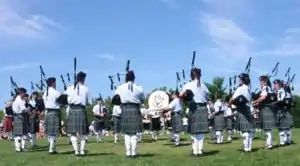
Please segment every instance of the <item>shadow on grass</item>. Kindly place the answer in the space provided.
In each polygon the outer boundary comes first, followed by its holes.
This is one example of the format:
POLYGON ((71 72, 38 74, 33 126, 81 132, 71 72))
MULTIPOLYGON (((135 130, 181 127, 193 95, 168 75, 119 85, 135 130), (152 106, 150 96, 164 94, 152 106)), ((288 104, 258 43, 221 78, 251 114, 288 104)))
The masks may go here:
MULTIPOLYGON (((88 151, 85 157, 100 156, 108 156, 115 155, 115 153, 88 153, 88 151)), ((64 152, 60 152, 57 154, 62 155, 73 155, 74 153, 74 151, 66 151, 64 152)))
MULTIPOLYGON (((179 147, 182 147, 191 145, 191 143, 180 143, 179 147)), ((165 143, 167 144, 162 144, 166 146, 171 146, 175 147, 174 143, 165 143)))
POLYGON ((139 154, 135 157, 142 158, 148 158, 155 157, 155 154, 152 154, 149 153, 145 154, 139 154))
POLYGON ((210 156, 218 154, 220 151, 218 150, 212 150, 214 151, 208 151, 202 153, 204 154, 200 155, 204 157, 206 156, 210 156))
MULTIPOLYGON (((260 148, 254 148, 250 151, 252 152, 247 152, 250 153, 256 152, 262 149, 260 148)), ((242 153, 246 153, 241 149, 240 149, 235 150, 242 153)))

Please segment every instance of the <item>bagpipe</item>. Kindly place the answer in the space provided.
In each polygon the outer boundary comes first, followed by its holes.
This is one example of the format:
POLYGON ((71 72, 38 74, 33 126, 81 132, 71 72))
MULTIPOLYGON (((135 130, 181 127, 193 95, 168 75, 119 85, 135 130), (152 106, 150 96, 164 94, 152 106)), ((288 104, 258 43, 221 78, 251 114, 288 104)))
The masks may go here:
POLYGON ((19 88, 19 87, 11 75, 10 78, 11 90, 10 94, 11 92, 11 97, 15 98, 13 97, 17 96, 19 88))
MULTIPOLYGON (((127 77, 126 76, 130 69, 130 60, 127 60, 125 71, 125 73, 119 73, 113 74, 109 74, 108 77, 110 81, 110 89, 113 91, 117 89, 117 87, 121 85, 121 76, 127 77), (116 85, 115 83, 117 82, 118 84, 116 85)), ((112 99, 112 104, 115 105, 121 105, 121 100, 119 95, 114 95, 112 99)))
MULTIPOLYGON (((234 75, 234 76, 229 78, 229 93, 225 98, 229 101, 232 96, 233 96, 234 92, 238 87, 242 85, 242 84, 237 85, 236 82, 238 76, 241 80, 241 77, 245 77, 247 74, 249 78, 250 76, 251 67, 252 57, 250 57, 246 65, 245 69, 243 73, 237 76, 238 75, 234 75), (232 83, 232 79, 233 81, 233 86, 232 83)), ((244 98, 246 97, 242 95, 239 95, 234 99, 232 104, 237 107, 245 106, 248 102, 249 103, 248 99, 244 98)))
MULTIPOLYGON (((67 101, 68 95, 66 94, 61 94, 59 98, 56 100, 57 102, 58 103, 63 106, 69 105, 68 104, 68 99, 67 101)), ((76 87, 77 75, 77 58, 75 57, 73 61, 73 67, 74 77, 73 75, 74 81, 74 88, 76 87)), ((64 79, 63 75, 61 75, 61 80, 63 84, 64 88, 64 90, 67 90, 67 86, 64 79)), ((69 73, 67 73, 68 80, 71 85, 71 81, 69 73)))
MULTIPOLYGON (((180 87, 181 90, 186 83, 187 83, 186 78, 186 73, 190 73, 191 76, 192 72, 192 71, 195 67, 196 51, 193 51, 192 59, 191 64, 191 68, 188 70, 182 69, 181 71, 177 72, 176 73, 176 89, 177 93, 180 87)), ((185 95, 183 97, 183 101, 186 103, 188 103, 192 101, 194 96, 193 92, 190 90, 186 90, 185 95)))
POLYGON ((295 103, 293 99, 292 92, 294 89, 293 85, 292 84, 295 78, 296 74, 293 74, 292 77, 290 75, 291 67, 289 67, 286 72, 285 75, 286 79, 287 80, 282 82, 282 85, 286 94, 286 97, 285 97, 282 105, 286 107, 288 109, 292 108, 292 106, 293 108, 295 103))

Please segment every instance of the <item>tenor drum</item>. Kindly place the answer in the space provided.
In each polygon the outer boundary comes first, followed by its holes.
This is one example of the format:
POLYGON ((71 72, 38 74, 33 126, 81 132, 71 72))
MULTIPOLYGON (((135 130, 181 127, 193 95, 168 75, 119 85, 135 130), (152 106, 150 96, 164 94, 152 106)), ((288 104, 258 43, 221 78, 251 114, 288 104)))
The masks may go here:
POLYGON ((152 110, 158 110, 156 111, 163 109, 161 108, 165 107, 169 105, 169 96, 165 91, 157 90, 159 91, 154 91, 154 92, 150 94, 148 101, 149 109, 152 110))

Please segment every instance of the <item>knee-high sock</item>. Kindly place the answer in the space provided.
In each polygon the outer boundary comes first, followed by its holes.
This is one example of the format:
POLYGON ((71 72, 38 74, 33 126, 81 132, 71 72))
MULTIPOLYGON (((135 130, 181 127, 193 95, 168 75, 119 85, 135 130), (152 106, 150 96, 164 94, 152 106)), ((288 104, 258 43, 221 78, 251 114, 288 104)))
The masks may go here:
POLYGON ((124 136, 124 140, 125 144, 126 155, 129 156, 131 155, 131 139, 130 135, 125 134, 124 136))
POLYGON ((192 143, 193 149, 193 154, 202 154, 204 141, 205 134, 200 133, 200 134, 193 135, 193 145, 192 143))
POLYGON ((180 143, 180 137, 179 133, 174 133, 174 137, 175 145, 179 145, 180 143))
POLYGON ((228 130, 227 132, 228 134, 227 141, 232 141, 232 130, 228 130))
POLYGON ((254 133, 253 132, 249 132, 249 136, 248 145, 248 150, 251 151, 252 149, 252 144, 254 136, 254 133))
POLYGON ((202 154, 204 142, 205 134, 198 134, 197 140, 198 142, 197 141, 198 145, 198 154, 202 154))
POLYGON ((85 149, 87 136, 85 135, 80 135, 80 151, 83 155, 85 153, 85 149))
POLYGON ((133 135, 131 136, 130 137, 131 151, 131 155, 134 156, 136 155, 136 152, 138 139, 137 135, 133 135))
POLYGON ((56 136, 48 136, 49 144, 50 142, 49 151, 50 153, 55 151, 56 149, 56 136))
POLYGON ((292 133, 290 129, 285 131, 286 135, 286 143, 290 144, 292 141, 292 133))
POLYGON ((118 139, 118 133, 114 133, 114 142, 117 143, 118 139))
POLYGON ((21 140, 22 138, 18 136, 16 136, 14 137, 15 145, 15 149, 16 151, 20 151, 21 149, 21 140))
POLYGON ((266 139, 266 143, 267 147, 272 147, 272 131, 265 131, 266 139))
POLYGON ((23 135, 25 136, 22 136, 21 145, 21 149, 25 149, 26 142, 27 138, 27 135, 23 135))
POLYGON ((223 136, 222 131, 216 131, 217 143, 223 143, 223 137, 222 139, 223 136))
POLYGON ((103 136, 103 134, 102 130, 100 130, 96 132, 96 138, 97 140, 101 140, 103 136))
POLYGON ((31 145, 34 146, 36 145, 36 138, 37 138, 36 134, 31 134, 31 145))
POLYGON ((250 136, 249 132, 243 132, 242 136, 243 138, 243 143, 244 149, 245 151, 249 151, 249 142, 250 144, 249 140, 250 136))
POLYGON ((198 154, 198 146, 197 139, 197 135, 193 135, 192 138, 192 146, 193 154, 196 155, 198 154))
POLYGON ((78 154, 78 139, 76 135, 71 135, 70 138, 73 148, 76 154, 77 152, 78 154))
POLYGON ((286 136, 285 132, 283 131, 279 131, 279 141, 280 145, 284 145, 285 144, 286 136))

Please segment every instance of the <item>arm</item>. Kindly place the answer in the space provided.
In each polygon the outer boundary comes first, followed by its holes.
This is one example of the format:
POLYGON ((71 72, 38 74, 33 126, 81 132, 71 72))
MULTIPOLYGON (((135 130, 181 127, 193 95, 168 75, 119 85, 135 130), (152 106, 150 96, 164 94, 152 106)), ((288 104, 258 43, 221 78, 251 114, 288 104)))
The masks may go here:
POLYGON ((251 103, 255 104, 253 105, 256 105, 260 103, 265 100, 268 94, 267 89, 267 87, 263 88, 259 98, 251 103))
POLYGON ((168 111, 174 109, 176 103, 176 99, 174 100, 167 106, 162 108, 163 111, 168 111))
POLYGON ((231 104, 232 106, 234 100, 239 96, 241 95, 241 92, 240 87, 238 87, 230 99, 228 103, 228 106, 231 107, 231 104))

